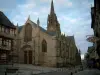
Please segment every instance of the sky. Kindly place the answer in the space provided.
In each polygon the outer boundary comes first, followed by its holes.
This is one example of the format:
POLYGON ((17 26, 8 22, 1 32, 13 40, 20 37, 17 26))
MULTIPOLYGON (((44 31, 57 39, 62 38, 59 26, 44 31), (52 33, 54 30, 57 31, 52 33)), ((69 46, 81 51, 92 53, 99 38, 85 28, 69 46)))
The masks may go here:
MULTIPOLYGON (((62 33, 64 33, 67 35, 65 36, 70 36, 74 35, 75 39, 76 45, 81 51, 82 55, 85 54, 88 48, 88 46, 92 46, 92 43, 86 41, 86 35, 93 35, 93 30, 91 28, 91 5, 93 6, 94 1, 92 0, 54 0, 54 4, 55 12, 57 16, 58 20, 59 21, 62 33)), ((5 14, 10 20, 12 22, 13 22, 16 26, 18 22, 19 26, 24 25, 29 15, 30 15, 31 20, 34 22, 36 22, 39 17, 40 21, 40 26, 41 26, 46 29, 47 25, 47 17, 50 12, 51 2, 51 0, 0 0, 0 10, 4 12, 5 14)))

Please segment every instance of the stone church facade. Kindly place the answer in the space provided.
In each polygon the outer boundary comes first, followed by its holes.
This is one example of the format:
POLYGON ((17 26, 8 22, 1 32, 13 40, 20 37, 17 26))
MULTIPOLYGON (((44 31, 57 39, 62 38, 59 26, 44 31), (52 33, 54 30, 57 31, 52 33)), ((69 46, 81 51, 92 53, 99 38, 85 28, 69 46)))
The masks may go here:
POLYGON ((76 53, 78 50, 76 46, 74 36, 66 36, 63 34, 61 34, 60 25, 57 19, 57 17, 54 10, 53 0, 52 0, 51 5, 51 10, 49 16, 48 14, 47 25, 47 30, 46 30, 40 26, 40 22, 38 18, 37 23, 32 22, 29 16, 26 22, 23 26, 18 26, 17 24, 16 30, 17 28, 16 32, 16 36, 17 35, 15 39, 15 52, 18 56, 18 63, 29 64, 40 65, 44 66, 59 67, 65 66, 66 64, 71 63, 75 65, 76 61, 76 57, 75 57, 77 53, 76 53))

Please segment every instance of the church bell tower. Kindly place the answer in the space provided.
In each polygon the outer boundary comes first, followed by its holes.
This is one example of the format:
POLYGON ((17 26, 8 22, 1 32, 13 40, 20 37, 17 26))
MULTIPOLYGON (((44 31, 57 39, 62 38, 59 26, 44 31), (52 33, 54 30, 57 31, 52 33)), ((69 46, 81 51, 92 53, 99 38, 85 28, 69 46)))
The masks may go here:
POLYGON ((61 33, 60 29, 60 25, 57 19, 57 17, 55 13, 54 8, 53 0, 52 0, 51 4, 51 8, 50 13, 48 16, 47 25, 47 31, 50 32, 60 32, 61 33))

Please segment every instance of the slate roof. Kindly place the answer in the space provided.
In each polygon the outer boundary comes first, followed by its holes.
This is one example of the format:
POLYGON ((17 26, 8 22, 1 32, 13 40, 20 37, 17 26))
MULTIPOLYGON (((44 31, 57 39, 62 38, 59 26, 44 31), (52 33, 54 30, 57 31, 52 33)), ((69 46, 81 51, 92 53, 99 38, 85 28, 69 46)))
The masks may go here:
POLYGON ((66 38, 69 40, 74 40, 74 36, 67 36, 66 38))
MULTIPOLYGON (((57 33, 53 32, 46 32, 48 31, 43 28, 39 26, 40 30, 52 36, 53 36, 57 33)), ((36 28, 37 26, 37 24, 32 21, 31 21, 36 28)))
POLYGON ((19 26, 18 28, 18 32, 20 32, 21 31, 23 26, 19 26))
POLYGON ((13 28, 16 28, 5 15, 1 10, 0 13, 0 25, 2 25, 13 28))
MULTIPOLYGON (((52 36, 56 35, 56 33, 54 32, 46 32, 48 31, 43 28, 39 26, 39 27, 41 31, 46 33, 52 36)), ((33 24, 31 25, 34 25, 36 28, 37 26, 38 25, 30 20, 33 24)), ((20 32, 23 26, 19 26, 19 32, 20 32)))
POLYGON ((66 39, 67 37, 67 41, 72 42, 76 45, 75 41, 74 36, 67 36, 66 39))
POLYGON ((46 32, 48 31, 43 28, 39 26, 40 30, 52 36, 56 35, 56 33, 54 32, 46 32))

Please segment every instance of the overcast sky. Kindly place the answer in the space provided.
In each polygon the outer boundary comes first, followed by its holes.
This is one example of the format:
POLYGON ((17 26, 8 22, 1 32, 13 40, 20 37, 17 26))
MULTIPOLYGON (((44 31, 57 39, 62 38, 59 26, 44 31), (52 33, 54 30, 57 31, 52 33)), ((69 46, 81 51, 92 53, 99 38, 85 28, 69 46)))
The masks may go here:
MULTIPOLYGON (((82 53, 82 54, 86 53, 88 46, 90 46, 93 44, 86 41, 86 35, 91 35, 93 34, 93 30, 91 28, 91 13, 90 15, 91 9, 91 3, 93 6, 93 0, 54 0, 54 4, 55 12, 58 18, 60 25, 62 33, 65 33, 67 35, 74 35, 75 37, 76 44, 79 50, 80 49, 82 53)), ((37 22, 36 21, 39 16, 40 20, 40 25, 44 28, 46 29, 47 25, 47 17, 50 12, 50 10, 51 0, 0 0, 0 10, 4 12, 6 15, 11 21, 12 22, 16 25, 18 23, 19 25, 23 25, 27 19, 29 14, 31 19, 33 22, 37 22)))

